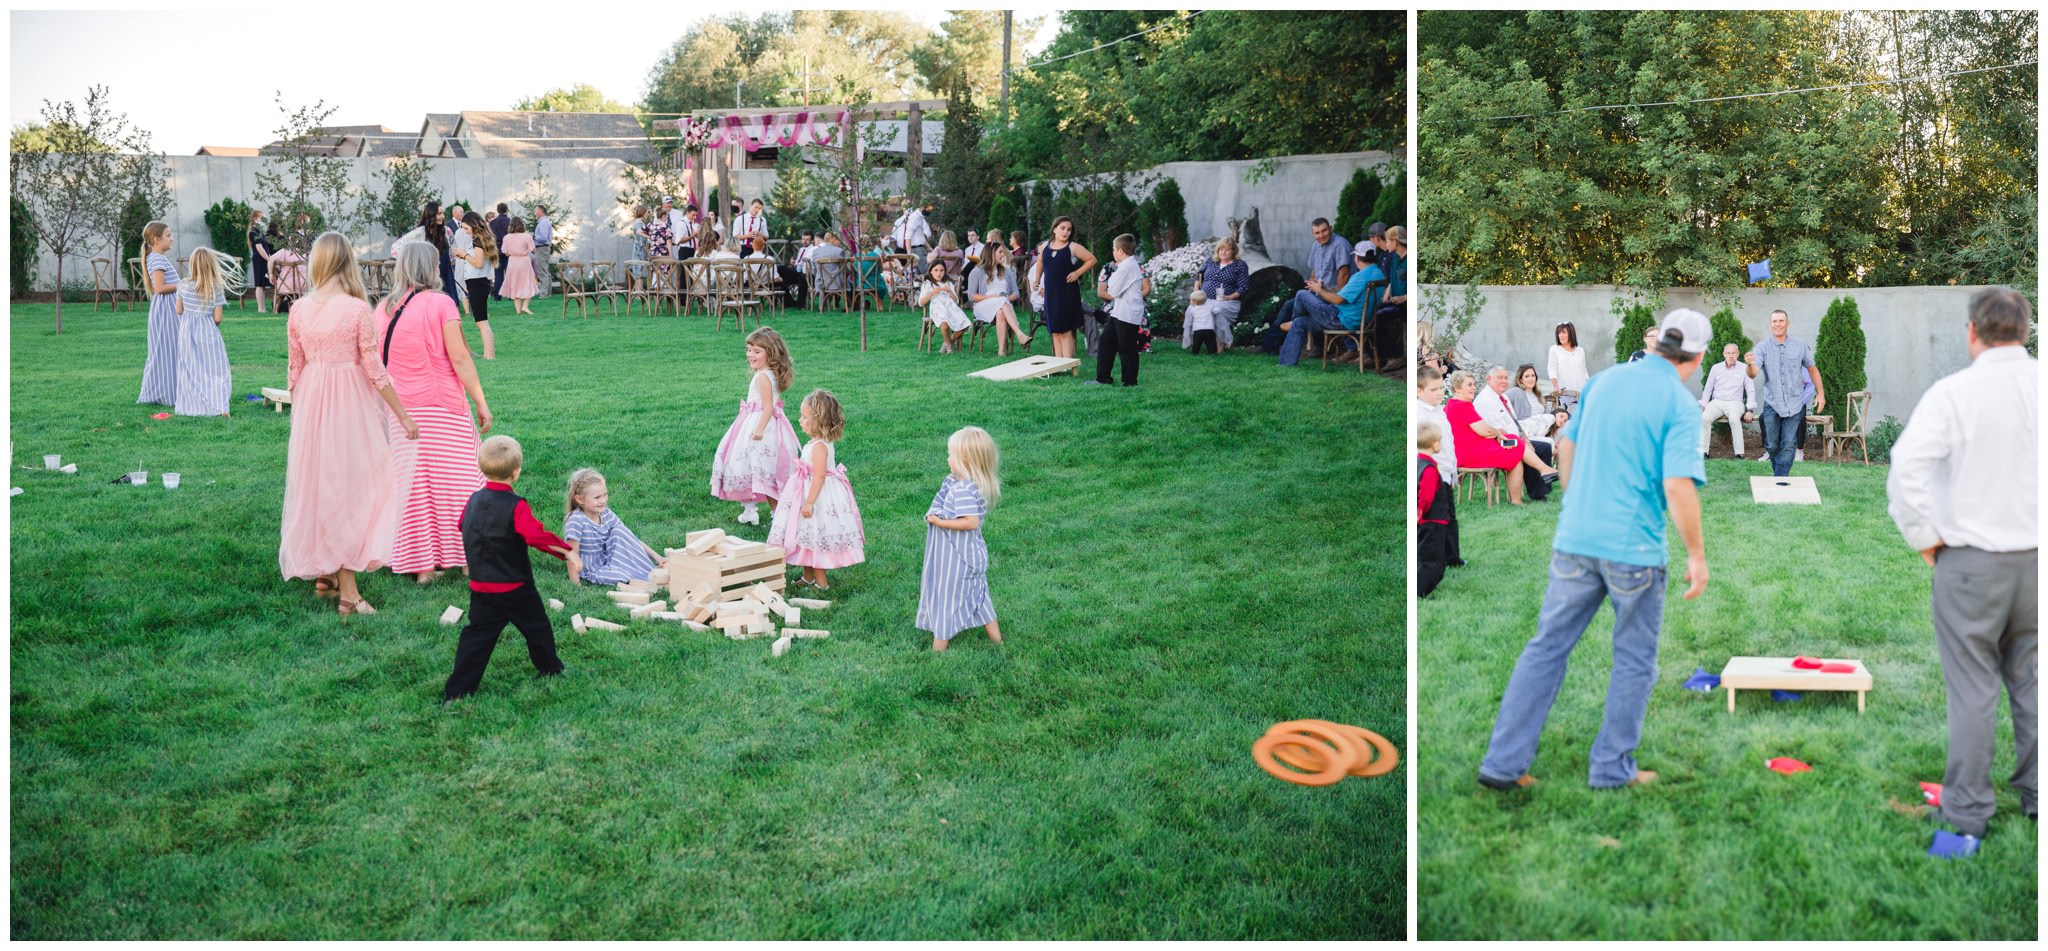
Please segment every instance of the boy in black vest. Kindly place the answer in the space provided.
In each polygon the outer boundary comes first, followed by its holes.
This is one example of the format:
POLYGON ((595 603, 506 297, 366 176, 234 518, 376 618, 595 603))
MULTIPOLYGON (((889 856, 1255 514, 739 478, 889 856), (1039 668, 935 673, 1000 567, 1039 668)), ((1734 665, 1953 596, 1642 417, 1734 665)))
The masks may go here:
POLYGON ((481 444, 479 465, 488 482, 470 497, 460 521, 470 577, 471 598, 468 622, 460 633, 454 669, 444 688, 444 703, 475 692, 506 622, 515 626, 525 637, 532 662, 543 676, 559 675, 565 668, 557 654, 550 621, 535 586, 527 550, 528 545, 564 559, 576 546, 547 531, 512 487, 521 473, 523 457, 520 445, 508 436, 492 436, 481 444))
POLYGON ((1423 422, 1417 427, 1417 597, 1427 597, 1441 581, 1447 567, 1462 565, 1458 550, 1458 530, 1454 502, 1455 490, 1442 476, 1433 454, 1440 450, 1443 435, 1435 423, 1423 422))

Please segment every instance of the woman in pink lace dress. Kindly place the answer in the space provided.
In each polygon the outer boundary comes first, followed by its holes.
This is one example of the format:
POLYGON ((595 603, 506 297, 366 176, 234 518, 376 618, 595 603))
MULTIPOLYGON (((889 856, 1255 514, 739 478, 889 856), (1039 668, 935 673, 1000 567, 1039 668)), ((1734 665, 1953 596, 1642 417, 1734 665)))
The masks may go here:
POLYGON ((316 594, 338 593, 341 615, 375 613, 357 589, 356 572, 374 570, 389 561, 402 502, 393 475, 392 453, 386 434, 387 409, 412 439, 419 433, 390 383, 376 346, 377 335, 352 248, 345 236, 331 231, 318 237, 312 252, 313 291, 294 306, 288 317, 288 387, 292 396, 291 430, 287 458, 279 563, 284 578, 315 578, 316 594))

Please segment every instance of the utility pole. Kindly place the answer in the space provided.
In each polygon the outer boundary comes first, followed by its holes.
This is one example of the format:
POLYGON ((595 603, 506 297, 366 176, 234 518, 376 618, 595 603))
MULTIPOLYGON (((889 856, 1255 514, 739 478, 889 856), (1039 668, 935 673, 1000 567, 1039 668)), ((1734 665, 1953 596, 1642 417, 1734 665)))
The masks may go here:
POLYGON ((1007 109, 1012 43, 1012 25, 1013 11, 1003 10, 1003 62, 1000 85, 999 104, 999 115, 1007 127, 1009 114, 1007 109))

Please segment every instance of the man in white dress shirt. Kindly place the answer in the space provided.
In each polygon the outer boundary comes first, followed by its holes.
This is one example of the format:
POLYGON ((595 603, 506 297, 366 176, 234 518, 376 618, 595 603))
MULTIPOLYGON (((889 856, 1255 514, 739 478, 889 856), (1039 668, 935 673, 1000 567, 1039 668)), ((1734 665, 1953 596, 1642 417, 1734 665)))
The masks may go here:
POLYGON ((762 200, 757 198, 752 201, 749 213, 735 216, 734 237, 740 240, 745 247, 751 247, 757 237, 764 242, 769 238, 762 200))
MULTIPOLYGON (((1473 401, 1473 405, 1483 421, 1503 433, 1521 436, 1523 429, 1507 400, 1506 394, 1510 386, 1510 372, 1505 366, 1495 366, 1488 372, 1486 388, 1480 390, 1473 401)), ((1525 463, 1525 484, 1529 499, 1535 502, 1546 499, 1551 489, 1549 480, 1544 479, 1539 471, 1525 463)), ((1530 446, 1545 465, 1553 464, 1553 447, 1549 441, 1530 440, 1530 446)))
POLYGON ((1740 348, 1736 343, 1727 343, 1723 350, 1723 362, 1713 365, 1704 385, 1700 401, 1702 409, 1700 445, 1703 457, 1708 454, 1712 427, 1715 420, 1725 417, 1729 421, 1734 457, 1744 459, 1744 425, 1754 417, 1757 407, 1753 380, 1747 375, 1747 368, 1739 364, 1740 348))
POLYGON ((2002 682, 2010 702, 2017 764, 2008 782, 2028 819, 2037 818, 2038 366, 2024 348, 2031 316, 2027 299, 2009 288, 1995 287, 1978 292, 1970 301, 1967 338, 1972 365, 1941 379, 1926 391, 1894 446, 1887 484, 1890 514, 1905 539, 1933 568, 1932 618, 1947 691, 1949 746, 1940 801, 1941 817, 1963 835, 1982 838, 1995 807, 1990 771, 1995 747, 1998 695, 2002 682))
POLYGON ((918 258, 917 273, 922 274, 928 266, 927 260, 930 228, 923 211, 917 205, 908 205, 893 226, 890 237, 897 247, 918 258))

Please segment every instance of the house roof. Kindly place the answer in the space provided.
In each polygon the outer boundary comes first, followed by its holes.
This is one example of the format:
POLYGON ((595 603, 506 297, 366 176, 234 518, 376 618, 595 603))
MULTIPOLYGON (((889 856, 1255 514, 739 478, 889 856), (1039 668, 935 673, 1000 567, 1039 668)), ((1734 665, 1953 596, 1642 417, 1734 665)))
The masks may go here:
POLYGON ((630 114, 612 113, 530 112, 486 112, 463 111, 458 136, 474 141, 484 155, 491 157, 606 157, 638 162, 650 161, 655 154, 638 120, 630 114))
POLYGON ((466 157, 463 147, 454 137, 460 124, 461 114, 457 113, 437 114, 426 114, 426 121, 422 128, 421 139, 430 131, 443 141, 437 154, 446 157, 462 158, 466 157))
POLYGON ((256 147, 234 147, 202 145, 194 155, 202 156, 237 157, 254 157, 260 155, 260 149, 256 147))
MULTIPOLYGON (((368 143, 382 141, 403 141, 402 137, 396 140, 383 138, 396 135, 394 131, 382 125, 353 125, 349 126, 325 126, 307 138, 310 151, 337 157, 352 157, 366 154, 368 143)), ((274 141, 260 148, 259 154, 274 154, 284 149, 282 141, 274 141)))

